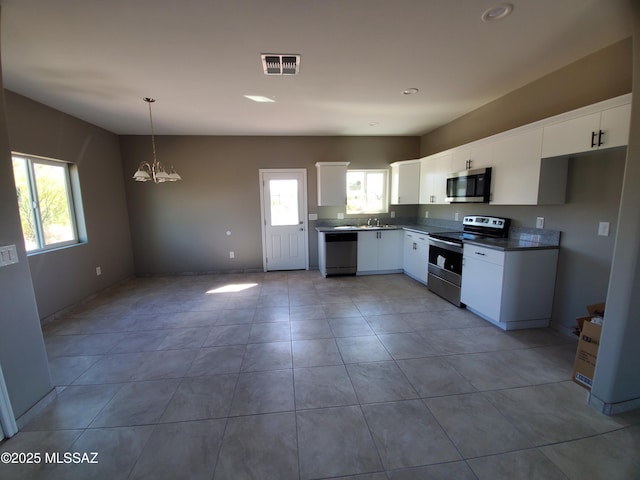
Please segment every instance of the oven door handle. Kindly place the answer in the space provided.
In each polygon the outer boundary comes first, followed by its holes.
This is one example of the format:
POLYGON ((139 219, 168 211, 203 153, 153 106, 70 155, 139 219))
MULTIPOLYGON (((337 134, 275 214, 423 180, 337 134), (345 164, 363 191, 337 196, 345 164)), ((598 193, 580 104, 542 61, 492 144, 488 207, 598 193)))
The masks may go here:
POLYGON ((457 243, 440 239, 431 237, 430 240, 430 241, 444 244, 459 248, 461 248, 461 245, 457 243))

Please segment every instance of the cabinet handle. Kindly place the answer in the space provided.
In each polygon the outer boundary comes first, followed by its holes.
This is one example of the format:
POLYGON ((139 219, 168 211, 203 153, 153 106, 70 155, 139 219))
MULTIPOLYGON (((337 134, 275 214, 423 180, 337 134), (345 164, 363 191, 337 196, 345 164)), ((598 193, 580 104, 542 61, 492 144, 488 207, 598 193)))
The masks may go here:
POLYGON ((603 145, 603 141, 602 139, 604 132, 601 130, 599 130, 598 139, 598 146, 602 146, 603 145))
POLYGON ((473 252, 477 255, 483 256, 487 255, 485 253, 476 251, 477 252, 473 252))
POLYGON ((592 131, 591 142, 591 148, 597 147, 596 146, 596 132, 594 131, 592 131))

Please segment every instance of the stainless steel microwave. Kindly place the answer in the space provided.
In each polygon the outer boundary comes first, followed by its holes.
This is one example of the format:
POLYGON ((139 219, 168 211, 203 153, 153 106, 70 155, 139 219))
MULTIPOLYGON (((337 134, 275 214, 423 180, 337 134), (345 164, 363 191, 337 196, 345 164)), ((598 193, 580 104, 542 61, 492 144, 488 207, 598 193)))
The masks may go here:
POLYGON ((449 175, 446 181, 446 201, 453 203, 488 203, 490 200, 491 178, 491 171, 493 170, 489 167, 480 169, 467 170, 449 175))

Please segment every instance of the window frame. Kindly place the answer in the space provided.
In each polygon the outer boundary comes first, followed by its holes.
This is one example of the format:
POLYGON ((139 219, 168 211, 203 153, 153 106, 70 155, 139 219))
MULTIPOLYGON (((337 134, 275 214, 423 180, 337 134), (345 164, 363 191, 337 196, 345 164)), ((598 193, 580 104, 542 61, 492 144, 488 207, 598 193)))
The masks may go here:
MULTIPOLYGON (((27 255, 36 254, 79 244, 81 240, 79 229, 80 220, 78 216, 82 211, 82 207, 78 208, 79 192, 72 176, 72 170, 76 167, 72 163, 62 160, 17 152, 11 152, 12 162, 15 158, 25 161, 27 188, 35 230, 37 247, 29 249, 23 231, 23 238, 27 255), (64 173, 63 177, 66 194, 66 200, 71 226, 72 239, 47 244, 45 236, 41 212, 35 168, 37 164, 63 168, 64 173)), ((14 173, 14 184, 15 182, 15 171, 14 173)), ((22 215, 20 215, 22 224, 22 215)))
POLYGON ((347 200, 345 211, 346 215, 355 216, 374 214, 384 214, 389 212, 389 206, 390 202, 389 195, 389 169, 382 168, 374 169, 364 169, 348 169, 347 172, 346 192, 347 200), (359 212, 349 212, 349 187, 348 176, 350 172, 362 172, 365 176, 365 184, 364 189, 365 197, 367 194, 367 175, 370 174, 381 173, 384 175, 382 200, 383 204, 382 208, 378 210, 367 210, 359 212))

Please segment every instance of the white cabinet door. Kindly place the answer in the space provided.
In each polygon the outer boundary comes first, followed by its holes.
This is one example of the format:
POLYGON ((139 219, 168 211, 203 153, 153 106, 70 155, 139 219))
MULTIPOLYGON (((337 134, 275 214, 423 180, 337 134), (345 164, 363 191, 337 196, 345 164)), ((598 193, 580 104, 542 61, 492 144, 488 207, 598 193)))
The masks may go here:
POLYGON ((473 144, 454 149, 452 152, 452 162, 453 172, 489 167, 492 166, 492 142, 483 142, 478 144, 473 144))
POLYGON ((403 266, 403 249, 402 251, 403 234, 403 230, 387 230, 383 231, 378 231, 378 271, 401 271, 403 266))
POLYGON ((627 145, 629 134, 631 105, 627 104, 544 127, 544 135, 542 157, 550 157, 627 145))
POLYGON ((393 271, 401 272, 403 267, 403 230, 373 230, 375 231, 358 232, 358 253, 357 272, 360 273, 388 272, 393 271))
POLYGON ((419 201, 420 179, 420 160, 405 162, 398 162, 391 165, 392 169, 391 200, 391 204, 417 204, 419 201))
POLYGON ((528 204, 537 205, 540 176, 542 137, 542 127, 534 130, 529 131, 498 140, 494 146, 494 164, 492 170, 492 187, 491 204, 511 205, 528 204))
POLYGON ((316 162, 317 172, 317 178, 318 206, 346 206, 346 179, 348 162, 316 162))
POLYGON ((550 157, 585 151, 592 149, 593 134, 597 136, 600 124, 600 114, 599 112, 544 127, 544 133, 542 153, 542 157, 550 157))
POLYGON ((461 293, 461 301, 472 309, 495 322, 499 322, 502 298, 504 268, 495 254, 504 256, 504 252, 499 252, 474 246, 464 245, 461 293))
POLYGON ((600 148, 610 148, 619 146, 628 145, 630 128, 631 106, 632 105, 629 104, 605 110, 602 113, 600 130, 601 129, 603 133, 601 141, 603 142, 600 148))
POLYGON ((378 246, 377 231, 369 231, 365 232, 358 232, 357 267, 357 272, 369 272, 378 270, 378 246))
POLYGON ((427 284, 428 264, 428 248, 429 248, 427 235, 414 232, 406 231, 404 241, 404 270, 406 274, 426 285, 427 284))
POLYGON ((441 153, 426 157, 421 160, 420 169, 420 195, 419 204, 447 204, 446 199, 446 177, 454 171, 452 164, 452 151, 447 151, 441 153))

